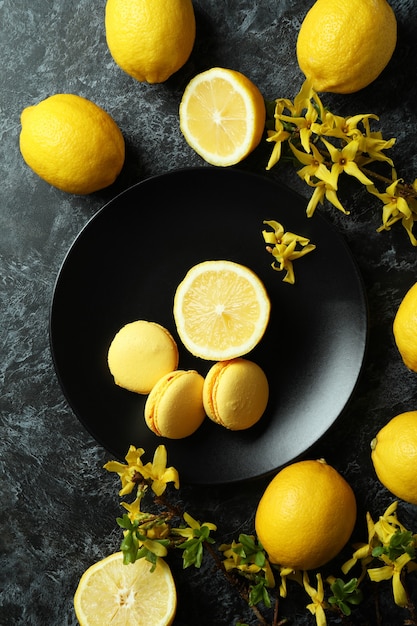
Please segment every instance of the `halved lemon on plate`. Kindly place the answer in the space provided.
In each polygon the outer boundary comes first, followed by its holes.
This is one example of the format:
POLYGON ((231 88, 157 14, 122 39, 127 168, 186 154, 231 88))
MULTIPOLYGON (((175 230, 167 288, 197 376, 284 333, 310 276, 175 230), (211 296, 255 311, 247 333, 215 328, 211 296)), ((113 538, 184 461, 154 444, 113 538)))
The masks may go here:
POLYGON ((178 286, 174 298, 174 318, 180 339, 189 352, 195 356, 209 360, 218 361, 232 359, 248 353, 260 342, 267 327, 270 315, 270 298, 260 278, 249 267, 227 260, 213 260, 200 263, 192 267, 178 286))

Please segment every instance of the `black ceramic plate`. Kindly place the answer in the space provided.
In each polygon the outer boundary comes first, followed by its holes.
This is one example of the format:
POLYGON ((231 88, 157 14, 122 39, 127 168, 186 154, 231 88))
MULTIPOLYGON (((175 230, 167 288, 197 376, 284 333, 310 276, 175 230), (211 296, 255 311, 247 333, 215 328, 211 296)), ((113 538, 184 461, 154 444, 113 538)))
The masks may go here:
POLYGON ((72 409, 94 438, 108 450, 111 458, 123 459, 130 444, 146 449, 146 460, 151 460, 157 444, 166 444, 169 464, 178 468, 182 482, 205 484, 232 482, 267 474, 306 452, 335 422, 353 393, 363 362, 367 332, 367 312, 361 277, 341 236, 318 215, 308 219, 305 214, 306 202, 293 192, 265 178, 240 171, 206 167, 173 172, 145 180, 110 201, 86 225, 70 248, 57 279, 51 308, 50 335, 54 363, 64 393, 72 409), (177 441, 158 438, 144 424, 143 411, 146 398, 119 388, 114 383, 107 366, 107 350, 114 335, 125 323, 138 319, 154 320, 168 328, 179 343, 181 369, 194 368, 204 375, 212 363, 192 357, 179 342, 171 310, 176 287, 189 268, 200 261, 226 258, 248 266, 260 276, 269 292, 272 308, 269 326, 260 344, 247 356, 263 367, 270 382, 270 401, 266 412, 255 428, 233 433, 207 420, 193 436, 177 441), (284 274, 271 269, 272 257, 265 249, 262 233, 265 218, 282 222, 286 230, 307 236, 318 248, 295 263, 296 285, 281 282, 284 274))

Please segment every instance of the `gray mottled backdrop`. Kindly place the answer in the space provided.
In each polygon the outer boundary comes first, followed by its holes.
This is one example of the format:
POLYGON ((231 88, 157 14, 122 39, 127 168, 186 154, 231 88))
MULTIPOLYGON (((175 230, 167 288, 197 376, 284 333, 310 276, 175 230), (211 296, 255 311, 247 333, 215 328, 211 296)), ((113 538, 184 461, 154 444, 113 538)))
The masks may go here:
MULTIPOLYGON (((0 0, 0 177, 0 497, 0 625, 5 626, 75 626, 72 597, 81 574, 90 564, 119 548, 120 534, 114 520, 120 513, 117 480, 101 468, 110 455, 86 433, 64 400, 52 364, 48 339, 48 316, 55 278, 66 253, 75 236, 104 203, 129 186, 149 176, 203 163, 184 142, 178 123, 178 107, 184 87, 195 73, 216 65, 239 69, 258 85, 266 99, 295 96, 303 80, 295 58, 296 34, 311 2, 304 0, 195 0, 197 35, 194 51, 187 64, 164 85, 138 84, 115 65, 106 46, 104 27, 104 1, 0 0), (105 108, 120 126, 127 144, 126 164, 117 182, 110 188, 87 197, 68 196, 40 180, 24 163, 18 148, 21 109, 57 92, 73 92, 88 98, 105 108)), ((361 381, 343 418, 309 453, 314 457, 325 456, 352 484, 358 497, 360 522, 354 539, 366 539, 363 520, 366 509, 378 516, 393 497, 375 480, 369 454, 369 443, 378 428, 396 413, 417 407, 416 376, 406 371, 394 346, 391 328, 394 312, 405 291, 416 279, 416 253, 401 228, 382 234, 375 233, 381 217, 379 207, 356 183, 341 187, 341 199, 351 207, 349 218, 326 206, 320 210, 343 233, 359 265, 366 287, 370 313, 369 349, 361 381)), ((338 114, 378 113, 384 136, 398 138, 391 153, 402 177, 412 181, 417 176, 416 41, 417 7, 413 1, 392 0, 398 21, 398 45, 391 62, 375 84, 350 96, 325 95, 322 100, 338 114)), ((179 593, 177 626, 232 625, 240 618, 255 625, 252 614, 206 560, 201 571, 182 571, 179 557, 172 560, 179 593)), ((185 486, 180 494, 185 508, 197 518, 217 522, 219 541, 229 541, 241 532, 252 532, 254 510, 267 481, 261 478, 248 485, 199 489, 185 486)), ((295 591, 281 606, 281 615, 303 626, 315 622, 305 609, 306 598, 295 591)), ((393 605, 388 584, 381 586, 382 623, 388 626, 400 624, 407 614, 393 605)), ((268 175, 308 196, 308 191, 291 168, 281 165, 268 175)), ((351 622, 355 624, 376 624, 373 588, 367 588, 367 598, 351 622)), ((262 172, 269 154, 264 144, 241 167, 262 172)), ((416 532, 417 508, 400 503, 400 517, 416 532)), ((417 601, 416 583, 410 577, 410 588, 417 601)))

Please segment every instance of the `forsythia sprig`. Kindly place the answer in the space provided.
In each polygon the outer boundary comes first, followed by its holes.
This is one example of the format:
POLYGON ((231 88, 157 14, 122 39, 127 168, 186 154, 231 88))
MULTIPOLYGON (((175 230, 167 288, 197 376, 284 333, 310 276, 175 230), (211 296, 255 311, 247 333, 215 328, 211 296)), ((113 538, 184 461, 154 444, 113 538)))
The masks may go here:
MULTIPOLYGON (((257 606, 272 607, 271 597, 275 587, 280 598, 286 598, 289 592, 289 581, 296 583, 304 589, 308 598, 306 609, 314 616, 317 626, 327 626, 326 614, 335 611, 340 615, 350 616, 353 608, 363 600, 361 586, 366 578, 374 582, 391 580, 394 601, 398 606, 409 608, 411 619, 406 623, 417 624, 414 606, 409 601, 405 586, 405 576, 417 569, 417 535, 406 529, 397 517, 397 501, 393 502, 376 523, 367 512, 368 541, 354 546, 352 557, 341 567, 344 576, 356 566, 360 568, 359 575, 345 582, 341 577, 328 576, 324 581, 321 572, 315 572, 316 584, 310 581, 309 572, 301 571, 271 563, 263 547, 254 535, 240 534, 237 542, 220 545, 218 554, 210 546, 215 542, 209 534, 217 529, 215 524, 208 522, 200 523, 188 514, 170 505, 163 496, 169 482, 179 489, 179 477, 176 469, 167 465, 167 453, 164 445, 159 445, 155 451, 152 463, 142 464, 143 449, 130 446, 125 464, 113 460, 104 466, 107 471, 118 473, 122 486, 119 494, 122 498, 133 493, 133 502, 120 502, 127 513, 116 520, 123 531, 121 547, 126 565, 140 558, 146 558, 154 567, 158 558, 167 556, 169 548, 180 548, 183 552, 183 567, 201 567, 204 549, 208 549, 218 566, 256 613, 257 622, 267 626, 267 622, 257 606), (143 512, 141 507, 144 497, 152 491, 160 508, 156 513, 143 512), (242 593, 242 587, 235 582, 238 578, 245 581, 247 591, 242 593), (181 519, 179 526, 173 526, 176 519, 181 519)), ((276 601, 273 624, 278 624, 278 602, 276 601)))
POLYGON ((177 470, 172 467, 167 468, 167 453, 164 445, 160 445, 156 449, 152 463, 143 464, 141 458, 144 453, 144 449, 131 446, 125 458, 127 465, 114 460, 106 463, 104 468, 119 475, 122 487, 118 495, 125 496, 134 492, 136 497, 131 503, 122 502, 121 504, 128 512, 122 517, 117 519, 117 523, 123 530, 124 537, 120 547, 125 564, 132 563, 141 558, 145 558, 155 566, 157 559, 168 555, 168 549, 177 547, 183 549, 183 563, 185 568, 191 565, 201 566, 203 555, 203 546, 214 542, 209 533, 216 530, 216 526, 209 522, 201 524, 186 512, 182 514, 183 522, 178 528, 173 527, 173 521, 179 514, 172 506, 155 514, 141 511, 141 504, 150 487, 157 497, 161 498, 170 481, 179 490, 179 478, 177 470))
POLYGON ((351 559, 343 565, 342 570, 346 574, 359 560, 362 571, 360 578, 361 581, 367 573, 372 581, 392 580, 393 594, 395 603, 399 606, 406 607, 408 603, 407 594, 403 584, 403 579, 406 573, 417 570, 416 556, 417 540, 417 535, 408 530, 399 522, 396 512, 398 504, 395 500, 375 524, 369 513, 367 514, 368 542, 358 546, 351 559))
POLYGON ((417 240, 412 231, 414 223, 417 219, 417 179, 411 184, 404 183, 403 179, 398 178, 392 159, 384 153, 395 144, 395 138, 383 139, 381 132, 371 131, 370 121, 379 119, 375 114, 363 114, 347 117, 338 116, 326 109, 317 93, 313 89, 309 81, 305 81, 300 91, 293 101, 282 98, 276 100, 273 105, 274 109, 272 127, 267 130, 267 141, 274 145, 267 167, 267 171, 275 166, 284 154, 283 147, 287 148, 287 152, 301 167, 297 173, 313 190, 306 212, 309 217, 313 215, 317 205, 326 199, 343 213, 348 214, 337 195, 340 175, 345 174, 354 177, 365 186, 366 190, 382 201, 382 223, 377 231, 389 230, 396 222, 400 222, 407 232, 413 246, 417 246, 417 240), (390 179, 368 168, 369 164, 377 162, 386 164, 391 168, 390 179), (378 190, 374 181, 384 182, 386 186, 383 191, 378 190))

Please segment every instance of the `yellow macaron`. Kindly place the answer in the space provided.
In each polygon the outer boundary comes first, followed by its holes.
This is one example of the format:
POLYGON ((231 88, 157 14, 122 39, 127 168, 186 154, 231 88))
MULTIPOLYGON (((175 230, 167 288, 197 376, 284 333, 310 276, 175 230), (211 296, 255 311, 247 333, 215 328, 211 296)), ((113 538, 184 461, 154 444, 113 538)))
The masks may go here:
POLYGON ((196 370, 177 370, 162 377, 153 388, 149 395, 145 404, 144 413, 146 424, 156 435, 173 439, 181 439, 194 433, 205 419, 202 395, 203 391, 204 379, 196 370))
POLYGON ((143 320, 137 320, 127 324, 119 330, 111 342, 108 352, 108 365, 115 382, 119 386, 140 394, 148 394, 159 379, 166 374, 175 370, 178 366, 179 355, 177 345, 174 339, 167 329, 155 322, 143 320))
POLYGON ((261 367, 254 362, 241 358, 237 358, 232 360, 219 362, 213 365, 206 376, 203 388, 203 405, 206 413, 211 420, 230 430, 241 430, 249 428, 259 421, 266 409, 269 396, 269 387, 267 378, 261 367))

